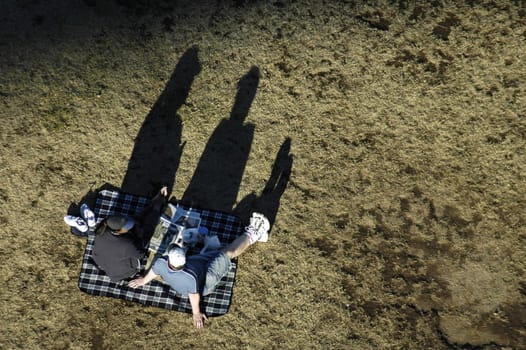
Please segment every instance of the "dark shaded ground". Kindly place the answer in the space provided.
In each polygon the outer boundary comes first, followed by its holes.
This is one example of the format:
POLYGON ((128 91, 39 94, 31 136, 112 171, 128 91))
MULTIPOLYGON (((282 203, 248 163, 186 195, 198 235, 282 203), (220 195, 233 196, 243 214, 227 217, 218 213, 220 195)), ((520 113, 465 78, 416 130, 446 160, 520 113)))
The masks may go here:
POLYGON ((411 1, 242 1, 194 3, 189 1, 36 1, 5 1, 0 15, 0 176, 0 253, 5 266, 2 271, 0 349, 46 349, 211 348, 240 349, 526 349, 526 282, 525 275, 526 199, 526 118, 525 69, 526 10, 524 1, 411 1), (270 242, 252 247, 240 260, 232 307, 227 316, 211 319, 203 332, 193 329, 188 315, 84 294, 76 288, 85 241, 70 234, 61 217, 84 199, 93 200, 93 190, 107 183, 137 194, 151 194, 162 183, 169 185, 172 195, 188 203, 246 215, 255 209, 265 212, 274 222, 270 242))

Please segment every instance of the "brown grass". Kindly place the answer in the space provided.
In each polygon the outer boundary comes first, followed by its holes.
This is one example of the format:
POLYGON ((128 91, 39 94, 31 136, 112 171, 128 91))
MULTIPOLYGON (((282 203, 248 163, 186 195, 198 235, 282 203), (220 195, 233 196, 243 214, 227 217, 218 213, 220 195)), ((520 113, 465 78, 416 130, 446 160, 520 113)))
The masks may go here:
POLYGON ((448 348, 517 349, 526 347, 526 284, 525 275, 526 194, 526 55, 526 11, 523 1, 442 2, 376 1, 212 2, 194 6, 193 2, 141 1, 132 4, 85 1, 63 3, 58 1, 8 2, 0 15, 0 120, 0 254, 4 264, 0 279, 0 349, 134 349, 138 348, 305 349, 444 349, 448 348), (269 244, 258 244, 240 259, 232 307, 227 316, 211 319, 204 332, 193 329, 188 315, 85 294, 76 287, 85 241, 70 234, 61 217, 90 190, 107 183, 119 186, 125 182, 137 192, 150 192, 161 182, 171 182, 174 197, 205 201, 210 207, 245 213, 256 205, 272 211, 280 201, 269 244), (219 145, 240 144, 244 135, 250 147, 236 155, 224 150, 216 154, 233 156, 232 167, 246 163, 237 174, 225 177, 224 162, 215 166, 199 160, 218 125, 230 116, 236 101, 236 85, 253 66, 260 70, 255 100, 233 112, 248 115, 235 135, 219 134, 219 145), (289 138, 293 157, 292 172, 285 192, 263 193, 281 145, 289 138), (162 95, 181 58, 194 46, 200 66, 184 101, 179 81, 162 95), (198 182, 193 193, 186 193, 198 164, 207 170, 207 181, 198 182), (201 185, 208 190, 201 199, 193 197, 201 185), (144 138, 160 147, 149 152, 144 138), (158 164, 168 154, 174 163, 158 164))

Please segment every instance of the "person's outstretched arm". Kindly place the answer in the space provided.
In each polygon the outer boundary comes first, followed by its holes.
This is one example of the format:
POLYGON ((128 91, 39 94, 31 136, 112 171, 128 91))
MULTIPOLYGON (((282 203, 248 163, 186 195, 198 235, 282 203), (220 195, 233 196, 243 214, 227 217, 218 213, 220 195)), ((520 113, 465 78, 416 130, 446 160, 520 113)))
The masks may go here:
POLYGON ((200 294, 198 293, 190 293, 189 296, 190 303, 192 308, 193 320, 194 325, 198 328, 203 328, 205 320, 207 320, 206 314, 202 313, 201 314, 199 303, 200 305, 200 294))
POLYGON ((142 286, 149 283, 151 280, 158 276, 158 275, 153 272, 153 269, 150 269, 148 273, 144 276, 136 279, 131 280, 128 284, 129 287, 136 288, 142 286))

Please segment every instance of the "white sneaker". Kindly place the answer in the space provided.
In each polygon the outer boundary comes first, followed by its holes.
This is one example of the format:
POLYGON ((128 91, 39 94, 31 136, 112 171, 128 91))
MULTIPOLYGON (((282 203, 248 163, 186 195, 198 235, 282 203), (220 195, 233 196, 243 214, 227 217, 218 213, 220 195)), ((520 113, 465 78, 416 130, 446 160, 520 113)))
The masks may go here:
POLYGON ((89 207, 87 204, 82 204, 80 208, 81 217, 84 219, 90 229, 96 226, 96 221, 95 216, 93 212, 89 207))
POLYGON ((64 216, 64 220, 66 224, 72 227, 74 227, 79 231, 83 233, 87 232, 89 228, 85 221, 82 218, 70 215, 64 216))
POLYGON ((268 242, 268 232, 270 228, 270 224, 268 219, 264 215, 260 213, 254 212, 251 217, 249 226, 245 227, 245 233, 249 235, 252 244, 256 241, 261 242, 268 242))

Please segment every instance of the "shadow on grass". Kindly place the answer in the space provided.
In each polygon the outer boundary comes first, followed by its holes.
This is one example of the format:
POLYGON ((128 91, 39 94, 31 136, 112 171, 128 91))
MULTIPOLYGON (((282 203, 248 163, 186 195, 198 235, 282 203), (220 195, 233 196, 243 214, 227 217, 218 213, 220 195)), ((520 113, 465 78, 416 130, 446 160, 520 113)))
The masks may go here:
POLYGON ((93 209, 98 192, 105 189, 123 192, 152 198, 163 185, 168 186, 169 193, 173 189, 175 174, 178 168, 184 144, 181 144, 182 122, 177 112, 184 103, 188 95, 195 76, 201 71, 197 47, 192 47, 185 52, 176 66, 165 88, 147 116, 135 140, 135 144, 129 161, 127 170, 120 188, 107 183, 96 189, 91 188, 81 199, 78 203, 71 203, 66 212, 70 215, 79 215, 80 204, 86 203, 93 209))
MULTIPOLYGON (((287 138, 282 144, 274 162, 270 177, 260 195, 254 192, 247 196, 234 208, 254 136, 254 125, 244 123, 256 94, 259 81, 259 69, 253 66, 239 81, 234 105, 229 118, 221 120, 209 139, 190 182, 182 197, 180 202, 194 207, 205 208, 226 212, 232 212, 246 220, 254 210, 265 214, 273 226, 278 211, 281 197, 285 190, 292 170, 291 139, 287 138)), ((172 191, 184 144, 181 144, 182 122, 177 112, 184 103, 189 93, 192 82, 201 69, 197 48, 193 47, 185 52, 175 69, 165 89, 146 118, 137 136, 134 148, 120 189, 108 183, 95 190, 91 189, 79 202, 94 206, 97 193, 104 189, 109 189, 151 198, 164 185, 168 186, 169 192, 172 191)), ((79 205, 72 204, 67 212, 78 212, 79 205)))
POLYGON ((245 220, 255 211, 261 212, 267 216, 272 226, 275 221, 282 195, 286 189, 292 168, 293 159, 290 153, 292 139, 288 138, 282 143, 275 160, 270 177, 260 195, 252 193, 246 197, 234 208, 254 136, 254 125, 244 123, 256 94, 260 76, 258 67, 252 67, 239 81, 234 105, 229 118, 221 120, 209 139, 192 178, 181 199, 182 203, 195 207, 208 208, 225 212, 232 212, 245 220))
POLYGON ((258 67, 253 67, 238 81, 237 92, 234 105, 231 111, 230 118, 221 120, 210 137, 198 163, 191 180, 181 199, 183 203, 196 207, 208 208, 225 212, 231 212, 236 201, 241 181, 251 148, 254 134, 254 125, 244 123, 256 94, 260 76, 258 67))
POLYGON ((135 144, 121 188, 123 192, 150 197, 164 185, 168 186, 170 194, 173 189, 175 174, 178 168, 184 144, 181 145, 182 121, 177 111, 184 103, 188 95, 194 79, 201 69, 198 57, 198 50, 195 46, 185 52, 178 63, 168 83, 145 120, 135 140, 135 144))
POLYGON ((258 197, 254 192, 248 195, 240 201, 234 210, 235 214, 242 218, 248 218, 254 211, 263 213, 269 220, 272 227, 275 222, 280 203, 281 198, 287 186, 291 174, 293 163, 293 157, 290 152, 291 146, 291 139, 287 138, 282 144, 277 154, 275 161, 273 165, 271 174, 261 194, 258 197))

